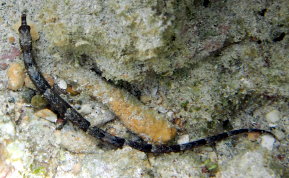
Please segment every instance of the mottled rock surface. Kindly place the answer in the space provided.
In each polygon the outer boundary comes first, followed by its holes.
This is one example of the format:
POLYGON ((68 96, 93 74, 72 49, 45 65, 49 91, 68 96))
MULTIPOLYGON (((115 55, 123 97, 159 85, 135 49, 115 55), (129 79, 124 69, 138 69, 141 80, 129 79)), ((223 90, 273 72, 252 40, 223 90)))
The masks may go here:
POLYGON ((0 139, 0 177, 162 177, 288 177, 289 129, 289 54, 288 45, 289 13, 287 0, 257 1, 236 0, 224 1, 193 0, 141 1, 132 0, 116 1, 74 0, 54 1, 0 0, 0 139), (11 63, 21 63, 17 29, 23 9, 28 9, 28 22, 33 26, 34 56, 42 72, 52 77, 55 81, 64 80, 67 85, 67 96, 62 95, 94 125, 98 125, 112 134, 136 140, 140 138, 130 132, 108 107, 107 102, 110 98, 110 93, 101 100, 97 99, 87 87, 92 80, 101 80, 100 74, 107 79, 112 79, 108 84, 134 95, 148 108, 155 110, 177 128, 176 140, 181 140, 184 135, 192 140, 233 129, 252 127, 270 130, 278 137, 279 141, 266 136, 233 137, 218 143, 214 149, 209 146, 185 152, 159 155, 144 154, 128 147, 116 149, 91 137, 69 124, 65 125, 62 130, 56 130, 56 124, 35 115, 38 110, 30 103, 31 98, 37 93, 25 86, 15 91, 8 89, 9 80, 7 72, 11 63))
POLYGON ((18 63, 11 63, 7 71, 7 76, 9 80, 8 81, 8 89, 14 90, 15 91, 21 88, 24 84, 25 73, 24 72, 24 66, 22 64, 18 63))

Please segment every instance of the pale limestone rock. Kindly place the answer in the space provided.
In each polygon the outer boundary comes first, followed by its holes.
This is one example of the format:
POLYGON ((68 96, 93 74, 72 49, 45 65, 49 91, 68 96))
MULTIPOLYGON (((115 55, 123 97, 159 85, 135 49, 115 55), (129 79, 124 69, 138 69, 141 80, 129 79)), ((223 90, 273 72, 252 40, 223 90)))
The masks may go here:
POLYGON ((260 138, 262 138, 261 145, 263 147, 271 151, 273 148, 275 140, 272 136, 266 135, 265 135, 260 138))
POLYGON ((280 112, 277 110, 274 110, 270 111, 270 112, 265 115, 267 116, 265 116, 268 121, 272 123, 275 123, 280 120, 280 112))
POLYGON ((226 167, 225 167, 218 173, 216 177, 219 178, 225 178, 229 177, 240 178, 247 177, 262 178, 266 177, 267 178, 272 178, 276 177, 276 176, 272 170, 265 165, 265 161, 264 156, 262 153, 256 152, 247 152, 243 155, 241 155, 228 162, 226 167))
POLYGON ((55 113, 48 109, 44 109, 37 111, 35 114, 36 116, 47 120, 51 122, 54 122, 54 124, 57 120, 57 115, 55 113))
POLYGON ((18 63, 11 63, 7 72, 8 80, 8 88, 15 91, 16 90, 20 89, 23 86, 24 82, 25 75, 24 70, 24 66, 22 64, 18 63))

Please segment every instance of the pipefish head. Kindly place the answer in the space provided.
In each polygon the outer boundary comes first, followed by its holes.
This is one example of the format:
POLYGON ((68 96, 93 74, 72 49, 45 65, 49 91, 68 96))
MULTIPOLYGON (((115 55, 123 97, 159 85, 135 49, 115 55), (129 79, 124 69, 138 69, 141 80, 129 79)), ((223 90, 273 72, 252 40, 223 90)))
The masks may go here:
POLYGON ((30 32, 30 27, 31 26, 27 25, 26 15, 24 12, 21 17, 21 25, 18 30, 20 34, 20 46, 22 50, 27 50, 25 51, 29 50, 30 51, 32 47, 32 38, 30 32))

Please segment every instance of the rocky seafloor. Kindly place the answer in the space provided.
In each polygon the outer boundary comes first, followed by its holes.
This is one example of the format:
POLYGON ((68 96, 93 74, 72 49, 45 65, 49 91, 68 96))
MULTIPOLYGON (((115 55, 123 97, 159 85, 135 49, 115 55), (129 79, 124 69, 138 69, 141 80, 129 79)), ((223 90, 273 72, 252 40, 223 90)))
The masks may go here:
POLYGON ((289 56, 288 44, 289 20, 289 4, 287 0, 267 1, 235 1, 191 0, 143 1, 131 0, 115 1, 111 0, 99 1, 70 0, 58 1, 0 0, 0 103, 0 177, 242 177, 289 177, 289 56), (33 50, 35 59, 40 69, 51 84, 55 84, 66 95, 61 95, 93 124, 99 126, 112 134, 136 140, 141 138, 150 141, 164 141, 171 140, 168 144, 183 143, 234 129, 253 127, 272 131, 279 140, 266 135, 251 134, 233 137, 209 146, 204 146, 190 151, 166 154, 147 154, 128 147, 117 149, 95 139, 68 123, 60 130, 56 129, 56 122, 62 120, 49 110, 49 105, 37 92, 26 74, 23 66, 17 31, 23 10, 27 10, 28 23, 32 26, 33 50), (163 126, 151 119, 152 117, 161 118, 176 131, 163 136, 164 140, 155 139, 160 137, 159 132, 163 126), (148 118, 152 125, 138 124, 127 118, 133 116, 140 120, 148 118))

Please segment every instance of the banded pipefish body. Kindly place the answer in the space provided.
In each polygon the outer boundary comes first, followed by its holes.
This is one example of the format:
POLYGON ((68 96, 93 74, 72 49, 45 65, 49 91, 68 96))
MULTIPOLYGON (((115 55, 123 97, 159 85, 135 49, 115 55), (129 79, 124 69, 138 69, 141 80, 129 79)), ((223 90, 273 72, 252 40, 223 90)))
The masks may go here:
POLYGON ((59 95, 55 89, 51 87, 38 69, 37 65, 32 55, 32 40, 30 32, 30 27, 27 23, 26 19, 26 15, 24 12, 21 17, 21 26, 19 27, 20 39, 20 45, 23 55, 23 60, 28 74, 33 83, 37 89, 45 98, 50 104, 52 110, 57 113, 59 117, 63 118, 67 121, 69 121, 82 130, 88 134, 94 137, 110 144, 118 148, 125 146, 129 146, 133 148, 143 152, 154 153, 161 153, 178 152, 192 149, 200 146, 209 145, 232 136, 237 135, 244 133, 248 133, 255 132, 263 134, 268 134, 275 137, 270 131, 262 130, 263 129, 249 128, 239 129, 226 132, 205 138, 182 144, 169 145, 165 144, 151 144, 144 142, 134 141, 112 135, 105 131, 95 126, 91 126, 90 122, 87 120, 59 95))

